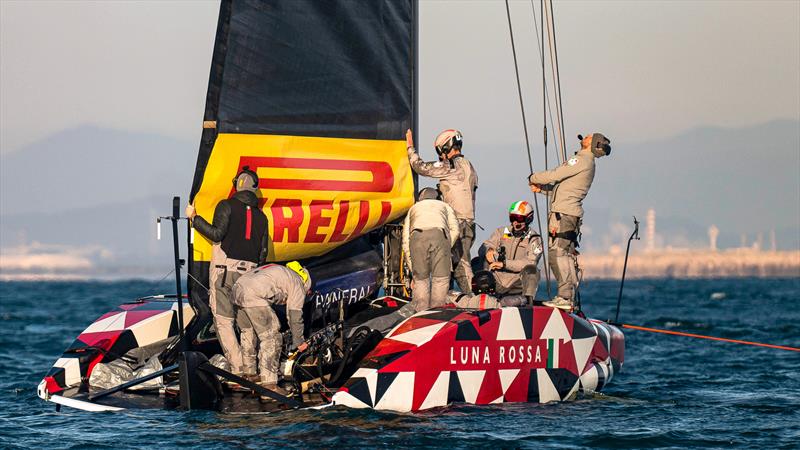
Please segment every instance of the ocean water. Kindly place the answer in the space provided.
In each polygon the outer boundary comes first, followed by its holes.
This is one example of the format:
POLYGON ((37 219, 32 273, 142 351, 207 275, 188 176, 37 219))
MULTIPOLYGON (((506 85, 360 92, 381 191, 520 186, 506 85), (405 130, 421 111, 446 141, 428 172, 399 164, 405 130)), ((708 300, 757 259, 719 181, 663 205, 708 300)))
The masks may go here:
MULTIPOLYGON (((237 415, 203 412, 139 410, 111 413, 89 413, 65 408, 59 413, 35 395, 36 386, 58 356, 91 321, 122 301, 147 294, 168 293, 175 286, 168 282, 123 281, 119 282, 0 282, 0 448, 88 448, 197 447, 210 448, 329 447, 558 448, 800 448, 800 353, 628 330, 625 366, 601 395, 563 404, 512 404, 484 407, 458 405, 414 415, 337 408, 266 415, 237 415)), ((800 279, 734 279, 726 280, 628 280, 620 320, 630 324, 800 347, 800 279)), ((583 285, 584 308, 589 316, 601 319, 613 318, 618 283, 594 280, 583 285)))

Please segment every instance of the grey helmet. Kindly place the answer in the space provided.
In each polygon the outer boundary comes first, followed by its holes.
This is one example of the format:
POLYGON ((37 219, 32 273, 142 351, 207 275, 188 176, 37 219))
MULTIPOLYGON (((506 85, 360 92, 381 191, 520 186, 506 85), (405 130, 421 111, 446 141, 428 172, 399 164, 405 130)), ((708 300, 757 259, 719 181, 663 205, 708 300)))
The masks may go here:
POLYGON ((256 173, 249 168, 249 166, 244 166, 242 169, 232 181, 235 189, 237 192, 242 191, 246 191, 257 192, 259 184, 259 179, 256 173))
MULTIPOLYGON (((590 149, 596 158, 610 155, 611 151, 610 140, 601 133, 594 133, 590 136, 592 137, 592 141, 590 145, 590 149)), ((584 140, 583 136, 579 134, 578 137, 579 141, 584 140)))

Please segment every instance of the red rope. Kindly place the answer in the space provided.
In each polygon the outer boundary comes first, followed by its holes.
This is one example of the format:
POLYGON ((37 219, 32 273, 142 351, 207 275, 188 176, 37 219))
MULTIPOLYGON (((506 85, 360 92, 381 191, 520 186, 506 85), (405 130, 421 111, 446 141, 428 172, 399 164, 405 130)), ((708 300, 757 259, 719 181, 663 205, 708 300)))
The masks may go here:
POLYGON ((757 346, 791 351, 800 352, 800 348, 768 344, 755 342, 731 339, 710 336, 674 331, 650 328, 626 324, 622 324, 623 328, 659 333, 682 336, 720 341, 757 346))

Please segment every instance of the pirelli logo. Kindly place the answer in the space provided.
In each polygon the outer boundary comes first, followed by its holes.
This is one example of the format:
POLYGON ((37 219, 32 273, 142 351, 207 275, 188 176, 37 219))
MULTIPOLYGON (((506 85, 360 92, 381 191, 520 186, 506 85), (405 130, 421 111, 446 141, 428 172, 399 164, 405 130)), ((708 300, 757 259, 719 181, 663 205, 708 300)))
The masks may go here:
MULTIPOLYGON (((401 216, 413 203, 413 177, 408 163, 404 141, 387 141, 287 136, 219 134, 206 169, 203 184, 195 199, 199 214, 210 218, 218 201, 235 193, 230 181, 245 165, 259 175, 258 193, 260 205, 270 221, 270 233, 274 247, 270 252, 272 260, 298 259, 321 254, 401 216)), ((202 253, 204 249, 196 244, 196 258, 198 251, 202 253)))
POLYGON ((239 171, 246 165, 259 174, 260 180, 259 185, 260 189, 284 190, 334 191, 388 193, 392 191, 394 183, 394 174, 392 168, 387 162, 375 161, 274 157, 251 157, 240 157, 239 171))

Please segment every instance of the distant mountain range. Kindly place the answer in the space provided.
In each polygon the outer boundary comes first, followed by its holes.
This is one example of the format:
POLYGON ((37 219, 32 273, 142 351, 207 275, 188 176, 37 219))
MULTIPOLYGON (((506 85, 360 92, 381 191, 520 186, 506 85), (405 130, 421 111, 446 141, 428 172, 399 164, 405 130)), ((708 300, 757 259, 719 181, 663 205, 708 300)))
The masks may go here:
POLYGON ((199 142, 182 141, 156 134, 124 131, 88 126, 84 126, 60 132, 0 158, 0 215, 5 216, 36 212, 67 212, 75 209, 129 202, 153 196, 164 196, 168 200, 173 195, 187 196, 189 190, 197 155, 199 142))
POLYGON ((0 158, 0 248, 7 249, 34 242, 64 245, 71 247, 100 246, 106 250, 107 257, 93 262, 98 265, 152 267, 151 274, 169 270, 172 264, 171 230, 169 224, 163 224, 164 241, 156 241, 156 216, 171 215, 171 197, 179 194, 185 204, 190 188, 199 144, 154 134, 122 131, 88 126, 63 131, 8 155, 0 158))
MULTIPOLYGON (((646 209, 653 207, 657 213, 657 231, 663 244, 678 247, 703 247, 708 241, 706 230, 711 223, 720 228, 719 248, 738 247, 741 233, 746 233, 750 244, 760 231, 769 247, 769 231, 775 229, 779 249, 800 249, 800 122, 784 120, 735 129, 701 127, 671 138, 634 144, 612 137, 613 154, 598 161, 595 183, 586 204, 584 250, 600 252, 615 244, 623 244, 631 230, 631 216, 635 214, 641 222, 644 239, 646 209)), ((0 157, 0 248, 6 249, 32 242, 73 246, 100 246, 108 251, 98 265, 150 265, 154 273, 172 268, 170 240, 155 241, 157 215, 169 215, 172 195, 180 195, 185 203, 193 175, 198 143, 157 135, 85 126, 60 132, 18 151, 0 157)), ((531 199, 523 181, 528 169, 522 162, 519 146, 501 146, 491 151, 478 148, 465 149, 480 175, 476 220, 487 229, 478 233, 479 242, 506 220, 507 205, 518 197, 531 199)), ((164 224, 163 236, 170 239, 170 229, 164 224)))

